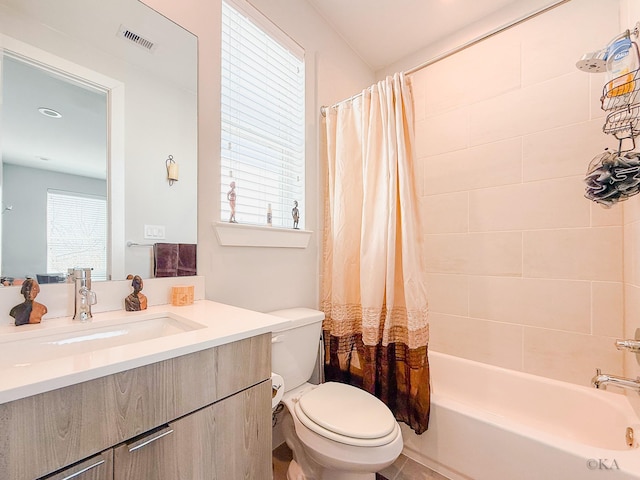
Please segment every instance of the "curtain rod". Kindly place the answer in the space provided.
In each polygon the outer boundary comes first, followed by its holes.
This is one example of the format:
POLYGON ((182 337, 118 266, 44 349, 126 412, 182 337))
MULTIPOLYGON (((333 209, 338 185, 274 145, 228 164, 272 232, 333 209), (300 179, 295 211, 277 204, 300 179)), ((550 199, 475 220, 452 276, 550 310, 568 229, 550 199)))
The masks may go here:
MULTIPOLYGON (((560 0, 526 15, 518 18, 486 33, 454 48, 427 61, 409 69, 403 73, 409 75, 434 64, 479 43, 496 35, 516 26, 547 12, 563 4, 570 2, 572 0, 560 0)), ((362 91, 344 100, 335 103, 333 107, 352 100, 362 95, 362 91)), ((326 109, 331 107, 325 106, 321 106, 320 111, 322 116, 326 116, 326 109)))

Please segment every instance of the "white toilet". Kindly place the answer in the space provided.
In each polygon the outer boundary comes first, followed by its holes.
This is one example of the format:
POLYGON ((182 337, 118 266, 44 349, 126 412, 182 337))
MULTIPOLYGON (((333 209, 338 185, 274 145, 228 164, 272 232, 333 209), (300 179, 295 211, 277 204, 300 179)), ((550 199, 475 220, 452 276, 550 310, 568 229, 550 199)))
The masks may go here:
POLYGON ((399 426, 390 410, 380 400, 366 392, 353 386, 332 382, 325 383, 317 386, 307 383, 312 374, 316 361, 324 312, 303 308, 297 308, 271 312, 271 314, 290 319, 290 323, 272 334, 272 370, 283 377, 285 393, 282 400, 287 408, 283 422, 283 433, 287 444, 293 452, 293 460, 288 467, 287 480, 374 480, 376 472, 392 464, 402 452, 403 442, 399 426))

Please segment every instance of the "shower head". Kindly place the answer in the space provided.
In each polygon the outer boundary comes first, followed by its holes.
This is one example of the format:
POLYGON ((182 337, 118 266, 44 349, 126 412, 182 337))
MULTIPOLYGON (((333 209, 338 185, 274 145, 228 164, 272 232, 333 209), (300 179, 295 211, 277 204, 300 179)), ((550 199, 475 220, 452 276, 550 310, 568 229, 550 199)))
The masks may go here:
POLYGON ((611 39, 604 48, 600 50, 584 54, 580 60, 576 62, 576 66, 579 70, 591 73, 599 73, 607 71, 607 62, 610 48, 620 40, 625 38, 631 40, 632 35, 638 38, 640 35, 640 22, 637 22, 633 30, 628 29, 611 39))
POLYGON ((606 59, 607 48, 597 51, 584 54, 580 60, 576 62, 576 66, 579 70, 584 71, 590 73, 600 73, 606 71, 606 59))

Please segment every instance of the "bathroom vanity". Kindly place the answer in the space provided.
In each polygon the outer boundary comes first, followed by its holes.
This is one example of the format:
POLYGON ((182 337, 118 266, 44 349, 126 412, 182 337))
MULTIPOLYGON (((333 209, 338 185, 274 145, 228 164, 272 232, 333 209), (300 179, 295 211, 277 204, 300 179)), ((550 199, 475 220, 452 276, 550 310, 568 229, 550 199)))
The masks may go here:
POLYGON ((15 344, 24 349, 55 342, 67 353, 66 346, 82 343, 82 338, 112 338, 132 324, 163 324, 153 338, 145 339, 134 327, 135 340, 120 339, 118 345, 98 344, 94 351, 77 350, 59 358, 35 357, 33 363, 16 363, 0 355, 0 370, 6 380, 0 388, 0 479, 146 479, 197 479, 267 478, 271 469, 271 330, 282 323, 283 319, 203 300, 187 307, 155 306, 144 312, 113 312, 96 315, 91 325, 72 325, 69 319, 53 320, 24 332, 0 327, 0 347, 15 344), (7 337, 15 337, 9 344, 7 337))

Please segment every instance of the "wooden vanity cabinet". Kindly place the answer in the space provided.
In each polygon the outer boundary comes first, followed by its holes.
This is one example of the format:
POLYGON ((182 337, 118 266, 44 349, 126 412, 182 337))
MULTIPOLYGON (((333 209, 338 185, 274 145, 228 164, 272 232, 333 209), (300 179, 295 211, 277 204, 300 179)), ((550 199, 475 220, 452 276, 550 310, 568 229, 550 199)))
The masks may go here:
POLYGON ((21 480, 46 479, 67 480, 211 480, 256 479, 271 478, 271 389, 270 374, 271 334, 264 334, 221 346, 178 357, 0 405, 0 479, 21 480), (84 470, 104 458, 104 463, 84 470))

